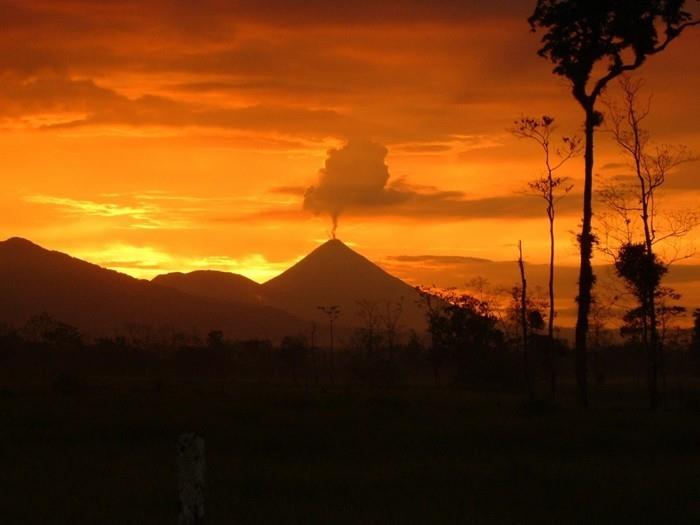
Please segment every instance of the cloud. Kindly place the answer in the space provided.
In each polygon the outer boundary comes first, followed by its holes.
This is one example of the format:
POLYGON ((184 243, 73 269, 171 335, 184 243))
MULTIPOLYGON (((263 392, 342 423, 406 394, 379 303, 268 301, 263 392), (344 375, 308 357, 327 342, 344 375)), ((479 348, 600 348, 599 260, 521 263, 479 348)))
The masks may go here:
POLYGON ((141 207, 123 206, 111 203, 101 203, 89 200, 82 200, 38 194, 25 197, 27 202, 42 204, 47 204, 65 208, 76 213, 102 217, 113 217, 130 216, 141 220, 156 209, 151 207, 141 207))
POLYGON ((111 243, 103 246, 73 250, 74 255, 93 263, 140 278, 150 279, 159 274, 176 271, 186 272, 198 270, 213 270, 231 272, 243 275, 258 282, 263 282, 277 275, 295 263, 298 259, 278 261, 270 261, 264 255, 257 253, 245 254, 239 257, 232 257, 224 255, 202 257, 194 255, 187 256, 169 252, 150 245, 135 245, 123 243, 111 243))
MULTIPOLYGON (((389 169, 386 163, 387 148, 375 142, 357 139, 350 141, 341 148, 329 150, 325 165, 319 172, 319 180, 317 184, 308 188, 304 196, 303 209, 318 215, 327 215, 332 219, 334 235, 341 215, 409 217, 415 219, 437 219, 441 220, 491 218, 520 218, 541 217, 543 213, 543 201, 535 196, 517 194, 473 199, 461 191, 440 190, 434 187, 413 185, 402 179, 390 181, 389 169)), ((558 212, 563 215, 578 212, 579 200, 576 195, 570 195, 558 204, 558 212)), ((268 216, 275 216, 274 210, 269 210, 268 216)))
MULTIPOLYGON (((314 0, 227 1, 217 0, 188 1, 83 0, 0 0, 3 29, 0 33, 0 71, 18 72, 25 80, 53 73, 119 90, 129 81, 129 99, 137 101, 146 96, 170 96, 179 102, 211 97, 221 111, 244 105, 277 108, 305 106, 307 110, 327 110, 365 120, 382 113, 402 121, 380 137, 384 143, 410 139, 419 142, 462 133, 494 133, 502 129, 522 108, 540 102, 549 108, 560 99, 569 103, 567 92, 554 82, 542 82, 550 67, 534 55, 539 39, 527 31, 526 18, 532 10, 531 2, 516 0, 497 2, 446 0, 433 4, 415 0, 391 0, 379 3, 366 0, 340 4, 314 0)), ((90 118, 76 119, 74 125, 112 121, 122 113, 134 126, 148 119, 125 112, 118 101, 104 100, 101 109, 90 111, 90 118)), ((167 123, 168 111, 158 111, 152 98, 145 104, 167 123)), ((338 137, 356 136, 360 129, 338 131, 337 126, 331 132, 338 137)), ((695 119, 669 119, 675 126, 695 123, 695 119)), ((688 34, 676 46, 696 46, 688 34)), ((375 129, 361 134, 380 138, 375 129)), ((65 105, 72 103, 67 93, 65 105)))
POLYGON ((402 195, 386 190, 389 179, 389 171, 385 161, 388 151, 386 147, 378 143, 362 139, 353 139, 341 148, 329 150, 325 165, 319 172, 319 180, 317 185, 309 187, 304 196, 303 208, 316 214, 326 214, 331 217, 333 224, 333 237, 337 228, 340 215, 347 210, 391 204, 402 195))
MULTIPOLYGON (((525 46, 510 46, 511 35, 503 33, 503 21, 515 18, 520 26, 530 8, 515 0, 509 0, 510 9, 454 0, 433 7, 415 0, 393 0, 380 6, 366 1, 340 6, 317 1, 228 2, 205 0, 201 3, 156 1, 144 2, 105 0, 97 3, 84 0, 24 1, 0 0, 4 31, 0 32, 0 115, 15 125, 41 123, 63 128, 98 126, 112 130, 121 126, 198 127, 302 137, 312 140, 370 135, 386 144, 410 143, 414 154, 447 153, 452 146, 439 144, 462 135, 487 135, 501 131, 513 112, 506 110, 507 121, 494 121, 494 107, 464 106, 473 96, 461 97, 466 85, 474 86, 472 79, 484 77, 479 70, 500 55, 510 57, 525 46), (460 30, 445 31, 445 25, 460 26, 460 30), (421 151, 422 141, 431 144, 421 151)), ((519 98, 531 104, 533 96, 523 97, 508 84, 506 93, 499 91, 499 100, 519 98)), ((500 84, 479 82, 479 93, 491 95, 500 84)))
POLYGON ((151 200, 154 195, 141 196, 133 203, 99 202, 94 200, 78 199, 40 194, 26 196, 24 200, 30 203, 52 206, 67 213, 80 217, 96 217, 110 219, 118 219, 127 220, 126 227, 140 229, 185 229, 190 227, 190 222, 183 217, 179 217, 155 204, 143 201, 151 200))
POLYGON ((436 265, 453 264, 482 263, 493 263, 494 261, 485 258, 465 256, 439 255, 400 255, 387 257, 388 260, 399 262, 411 263, 432 264, 436 265))
POLYGON ((263 255, 256 253, 252 253, 239 258, 234 258, 226 256, 211 256, 185 261, 183 266, 189 269, 202 269, 223 271, 235 273, 243 275, 257 282, 262 283, 278 275, 297 262, 299 258, 287 261, 272 262, 263 255))
POLYGON ((329 3, 323 0, 267 0, 263 2, 251 0, 224 1, 220 0, 179 1, 153 0, 146 2, 135 0, 101 0, 98 4, 92 0, 0 0, 4 19, 10 28, 38 27, 45 29, 80 31, 91 34, 100 31, 111 31, 112 35, 151 27, 160 35, 196 38, 217 38, 229 36, 236 22, 241 22, 286 27, 317 25, 346 27, 350 24, 389 26, 400 24, 448 23, 458 25, 473 23, 475 19, 508 19, 520 22, 530 14, 533 7, 523 0, 503 0, 497 3, 486 3, 475 0, 443 0, 437 5, 426 4, 423 0, 387 0, 381 3, 365 0, 343 3, 329 3))
MULTIPOLYGON (((26 79, 14 74, 0 74, 0 117, 25 126, 47 130, 61 130, 105 126, 173 128, 203 128, 252 132, 311 138, 317 140, 332 136, 339 137, 351 136, 369 130, 384 136, 400 137, 403 133, 391 126, 362 119, 335 109, 293 106, 276 103, 265 104, 257 103, 235 107, 179 99, 168 96, 147 94, 130 98, 115 90, 101 86, 88 79, 76 79, 64 74, 47 74, 26 79)), ((302 144, 287 141, 280 146, 292 146, 302 144)))
MULTIPOLYGON (((494 219, 516 219, 539 218, 545 213, 542 200, 534 196, 519 194, 514 194, 470 199, 466 193, 458 191, 450 191, 415 189, 408 184, 388 190, 394 195, 394 204, 380 208, 362 210, 366 215, 383 215, 431 220, 494 219)), ((558 203, 558 212, 560 216, 578 213, 579 209, 580 196, 572 194, 558 203)))
MULTIPOLYGON (((0 72, 0 119, 18 126, 48 130, 65 130, 100 127, 161 128, 176 129, 197 128, 228 131, 238 131, 255 135, 266 134, 277 142, 270 147, 298 147, 304 145, 303 139, 319 142, 331 137, 340 138, 363 136, 378 137, 386 143, 401 144, 400 151, 411 154, 445 154, 451 151, 467 151, 492 147, 498 143, 497 138, 479 133, 466 135, 466 127, 481 128, 487 120, 479 120, 473 111, 467 116, 466 109, 439 107, 418 109, 380 118, 358 105, 339 103, 340 99, 329 100, 327 104, 304 104, 303 99, 289 101, 282 97, 265 97, 258 93, 246 98, 250 103, 229 104, 223 101, 235 95, 226 93, 224 98, 178 97, 177 93, 129 95, 88 78, 76 78, 64 72, 45 72, 27 77, 16 72, 0 72)), ((324 88, 317 85, 303 89, 310 98, 324 88)), ((368 67, 357 67, 356 76, 369 73, 368 67)), ((343 84, 342 71, 333 82, 343 84)), ((367 92, 364 85, 359 92, 367 92)))
POLYGON ((138 246, 122 243, 112 243, 98 248, 82 248, 73 250, 73 254, 80 258, 110 269, 128 274, 138 278, 148 278, 169 268, 175 263, 174 259, 170 254, 151 246, 138 246))
POLYGON ((268 190, 269 193, 284 195, 300 196, 304 196, 308 188, 303 186, 276 186, 268 190))

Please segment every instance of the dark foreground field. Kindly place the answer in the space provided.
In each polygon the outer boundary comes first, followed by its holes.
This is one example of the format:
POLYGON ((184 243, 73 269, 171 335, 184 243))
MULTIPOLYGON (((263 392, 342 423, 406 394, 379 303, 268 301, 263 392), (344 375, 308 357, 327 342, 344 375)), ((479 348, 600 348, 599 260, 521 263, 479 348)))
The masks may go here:
POLYGON ((640 393, 598 395, 597 407, 586 413, 565 408, 523 407, 518 398, 487 394, 477 395, 458 390, 363 390, 323 392, 289 388, 176 385, 87 388, 71 393, 5 391, 0 397, 0 521, 5 524, 175 524, 177 514, 175 444, 179 432, 195 430, 204 433, 207 449, 207 524, 280 523, 697 523, 700 518, 700 409, 687 397, 653 416, 644 409, 640 393))

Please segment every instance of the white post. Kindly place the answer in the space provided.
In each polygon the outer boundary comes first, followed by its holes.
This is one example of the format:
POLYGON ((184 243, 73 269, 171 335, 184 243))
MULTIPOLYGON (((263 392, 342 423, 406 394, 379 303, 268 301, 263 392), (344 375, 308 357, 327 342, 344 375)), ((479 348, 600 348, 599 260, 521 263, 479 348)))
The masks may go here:
POLYGON ((199 435, 192 433, 179 435, 178 444, 178 485, 180 505, 180 512, 177 525, 200 525, 204 523, 204 492, 205 470, 205 450, 204 439, 199 435))

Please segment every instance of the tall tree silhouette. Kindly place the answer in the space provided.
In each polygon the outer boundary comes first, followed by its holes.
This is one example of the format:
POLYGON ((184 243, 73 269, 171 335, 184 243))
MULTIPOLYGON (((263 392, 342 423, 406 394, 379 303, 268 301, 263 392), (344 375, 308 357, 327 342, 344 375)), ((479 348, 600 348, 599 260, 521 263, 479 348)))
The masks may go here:
POLYGON ((553 400, 556 396, 556 366, 554 338, 555 298, 554 286, 555 262, 555 232, 554 228, 556 211, 556 205, 573 187, 566 178, 555 174, 565 163, 580 153, 581 147, 581 141, 579 137, 562 137, 563 145, 559 147, 553 144, 554 118, 550 116, 545 115, 539 119, 528 117, 522 117, 516 121, 511 131, 516 137, 535 141, 542 150, 545 169, 544 175, 528 183, 528 187, 531 191, 545 200, 546 210, 549 226, 549 235, 550 245, 548 286, 549 300, 548 331, 549 347, 548 356, 550 371, 550 395, 553 400))
POLYGON ((579 400, 584 406, 588 406, 587 336, 592 290, 595 281, 591 262, 594 240, 592 229, 592 202, 595 129, 602 123, 602 114, 596 110, 596 103, 610 81, 624 73, 640 68, 649 56, 660 53, 687 28, 700 23, 685 7, 685 0, 538 0, 534 12, 528 20, 533 31, 544 30, 539 55, 553 62, 555 74, 565 77, 571 82, 572 94, 584 111, 585 147, 585 163, 582 220, 580 238, 580 267, 575 345, 576 349, 576 372, 579 400), (606 69, 595 77, 596 66, 602 66, 606 69))
POLYGON ((647 352, 649 365, 648 381, 650 408, 655 409, 658 403, 658 387, 660 342, 657 302, 664 297, 661 280, 669 263, 681 257, 678 252, 668 261, 659 260, 656 251, 658 244, 671 240, 677 240, 689 233, 698 222, 698 213, 676 210, 673 214, 659 217, 659 198, 657 194, 675 167, 696 159, 686 147, 666 145, 651 146, 651 133, 643 126, 650 112, 651 98, 642 99, 640 95, 643 87, 643 81, 622 76, 619 83, 622 94, 620 103, 611 100, 606 101, 610 131, 623 154, 629 159, 634 182, 627 184, 613 183, 604 188, 601 194, 603 200, 614 212, 622 224, 617 235, 617 242, 621 247, 614 252, 618 272, 633 290, 639 304, 633 316, 641 326, 642 343, 647 352), (646 269, 633 274, 621 272, 624 268, 630 269, 629 257, 634 258, 636 266, 646 269), (663 270, 653 271, 658 263, 663 270))

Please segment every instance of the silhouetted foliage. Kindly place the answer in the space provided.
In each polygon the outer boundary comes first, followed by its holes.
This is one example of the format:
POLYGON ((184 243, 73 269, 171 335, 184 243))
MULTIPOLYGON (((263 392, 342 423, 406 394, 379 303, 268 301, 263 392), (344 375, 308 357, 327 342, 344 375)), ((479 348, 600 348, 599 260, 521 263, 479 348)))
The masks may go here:
POLYGON ((207 347, 214 349, 220 349, 224 344, 224 335, 222 331, 218 330, 213 330, 208 333, 207 338, 207 347))
POLYGON ((27 340, 42 343, 48 343, 56 346, 69 347, 78 347, 82 345, 82 336, 77 328, 52 318, 48 313, 44 312, 30 318, 22 329, 22 333, 27 340))
MULTIPOLYGON (((120 383, 151 392, 162 392, 181 384, 243 385, 266 384, 330 387, 342 384, 344 389, 354 385, 375 388, 435 384, 441 387, 466 387, 471 389, 522 393, 522 350, 520 339, 505 336, 508 320, 502 316, 502 305, 451 290, 441 291, 432 290, 424 297, 430 322, 427 342, 420 333, 410 332, 390 343, 384 326, 380 326, 374 337, 374 351, 368 354, 365 335, 361 329, 354 337, 344 330, 339 337, 333 365, 329 354, 320 353, 314 358, 307 334, 290 335, 275 343, 263 340, 232 340, 216 329, 203 341, 194 334, 181 333, 178 337, 167 337, 146 347, 136 345, 125 335, 105 337, 75 345, 71 338, 26 339, 22 331, 3 326, 0 338, 0 390, 42 385, 59 395, 88 395, 99 385, 120 383)), ((533 301, 533 308, 528 307, 529 351, 533 379, 548 371, 550 350, 560 360, 567 362, 572 358, 565 343, 555 339, 552 347, 549 339, 542 331, 544 318, 541 312, 546 304, 533 301)), ((642 355, 637 344, 631 341, 619 347, 607 341, 601 345, 594 361, 596 377, 613 377, 628 381, 639 374, 642 355)), ((690 332, 687 342, 683 342, 683 333, 670 328, 668 350, 664 354, 664 376, 676 373, 676 383, 696 372, 697 364, 689 367, 690 332)), ((572 378, 562 373, 562 386, 572 378)), ((32 326, 40 319, 46 316, 35 316, 32 326)), ((153 333, 164 333, 168 330, 154 329, 153 333)), ((674 316, 669 310, 669 324, 674 316)))
POLYGON ((685 8, 685 0, 614 0, 600 1, 578 0, 539 0, 529 21, 532 31, 540 29, 544 32, 538 54, 554 63, 553 72, 571 81, 572 95, 585 112, 585 163, 582 224, 579 237, 580 249, 580 267, 576 332, 577 374, 580 402, 588 407, 587 338, 594 277, 591 261, 595 239, 592 230, 592 199, 594 151, 593 147, 595 130, 602 122, 602 115, 596 108, 596 102, 610 81, 626 72, 639 69, 648 57, 662 51, 687 28, 698 23, 685 8), (605 70, 599 77, 593 78, 597 64, 604 66, 605 70))
POLYGON ((447 363, 454 363, 456 378, 460 382, 475 383, 492 380, 502 374, 508 376, 506 367, 499 371, 498 359, 507 351, 503 333, 498 327, 499 319, 494 313, 490 304, 467 294, 458 293, 453 290, 444 291, 428 290, 421 290, 425 302, 429 333, 431 338, 431 358, 437 367, 447 363))
POLYGON ((635 244, 625 244, 619 250, 615 263, 616 271, 636 298, 638 305, 627 312, 623 319, 625 323, 622 329, 623 335, 640 334, 642 342, 646 343, 647 339, 646 333, 650 328, 650 304, 657 295, 661 280, 667 269, 665 265, 659 261, 655 254, 647 252, 645 245, 641 243, 635 244))
POLYGON ((648 296, 657 289, 663 276, 667 271, 666 266, 653 254, 649 254, 643 244, 639 243, 625 244, 620 248, 615 265, 617 274, 623 279, 633 292, 640 302, 645 301, 648 296))

